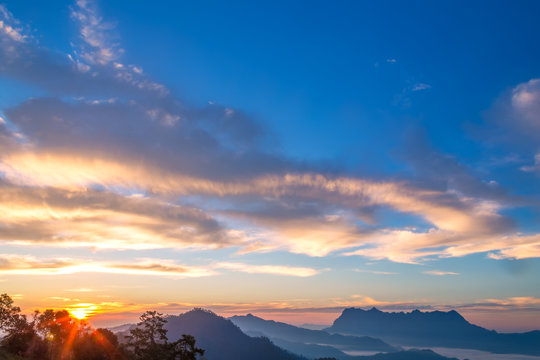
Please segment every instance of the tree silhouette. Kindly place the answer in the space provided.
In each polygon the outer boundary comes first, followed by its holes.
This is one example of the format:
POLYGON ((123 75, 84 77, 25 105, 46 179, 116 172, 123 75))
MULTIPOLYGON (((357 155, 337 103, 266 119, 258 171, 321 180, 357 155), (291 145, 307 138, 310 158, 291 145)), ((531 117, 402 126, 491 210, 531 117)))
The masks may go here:
POLYGON ((204 350, 197 348, 195 338, 190 335, 182 335, 177 341, 169 342, 167 335, 167 331, 164 327, 167 321, 162 314, 155 311, 148 311, 142 314, 136 328, 132 330, 127 347, 119 344, 117 336, 111 331, 107 329, 93 329, 87 322, 74 319, 67 310, 56 310, 48 309, 42 312, 35 311, 30 322, 26 315, 20 313, 20 308, 14 305, 13 299, 6 294, 0 294, 0 334, 4 335, 0 340, 0 359, 16 359, 12 355, 18 356, 17 359, 38 360, 198 360, 204 354, 204 350))
POLYGON ((4 293, 0 295, 0 330, 7 331, 12 326, 20 312, 20 308, 15 306, 14 307, 14 302, 10 296, 4 293))
POLYGON ((167 336, 167 331, 164 327, 167 321, 162 314, 155 311, 147 311, 141 316, 136 328, 131 330, 130 333, 128 346, 131 351, 131 357, 135 360, 196 360, 198 355, 203 356, 204 350, 195 347, 195 337, 183 334, 181 338, 174 342, 169 342, 167 336))
POLYGON ((73 345, 73 351, 74 359, 81 360, 120 360, 125 359, 119 348, 118 338, 113 332, 107 329, 99 328, 99 329, 81 332, 79 334, 73 345))
POLYGON ((180 360, 197 360, 197 355, 203 356, 205 351, 195 346, 196 341, 194 337, 190 335, 183 334, 181 338, 173 343, 172 344, 172 357, 169 359, 180 360))
POLYGON ((43 359, 43 354, 47 353, 47 345, 43 339, 38 336, 35 327, 35 321, 29 322, 25 314, 20 314, 20 308, 14 305, 13 299, 6 294, 0 294, 0 328, 5 334, 0 343, 2 349, 12 354, 24 357, 32 360, 43 359))

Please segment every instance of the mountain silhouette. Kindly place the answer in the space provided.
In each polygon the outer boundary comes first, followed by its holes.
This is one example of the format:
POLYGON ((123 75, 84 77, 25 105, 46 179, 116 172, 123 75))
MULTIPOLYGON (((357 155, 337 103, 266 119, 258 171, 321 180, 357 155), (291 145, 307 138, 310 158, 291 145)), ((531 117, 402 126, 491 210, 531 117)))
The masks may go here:
POLYGON ((384 312, 374 308, 367 310, 356 308, 347 308, 342 313, 326 331, 334 333, 375 336, 387 341, 403 345, 422 346, 433 346, 476 349, 498 353, 509 353, 535 355, 540 355, 540 331, 508 334, 486 329, 470 323, 457 312, 453 310, 446 312, 439 311, 423 312, 416 310, 409 312, 384 312))
POLYGON ((205 350, 204 358, 211 360, 305 360, 305 358, 295 355, 284 350, 273 344, 269 339, 261 337, 251 337, 245 334, 235 325, 230 321, 207 310, 195 309, 177 316, 167 316, 167 323, 165 327, 168 331, 168 339, 175 339, 180 338, 182 334, 189 334, 195 337, 197 346, 205 350))
MULTIPOLYGON (((284 323, 263 319, 249 314, 245 316, 234 316, 229 319, 246 333, 261 333, 273 340, 281 339, 290 342, 309 344, 321 344, 334 346, 340 349, 353 350, 360 350, 384 352, 396 351, 397 349, 381 340, 366 336, 348 336, 337 334, 331 334, 325 331, 319 330, 312 330, 298 327, 284 323)), ((282 347, 287 348, 287 346, 282 347)))
MULTIPOLYGON (((167 336, 170 341, 176 340, 184 334, 189 334, 194 336, 196 340, 196 346, 205 350, 204 359, 209 360, 303 360, 325 358, 334 358, 338 360, 456 360, 458 359, 444 357, 429 350, 412 350, 383 353, 367 356, 350 356, 328 345, 295 343, 281 339, 275 339, 279 344, 274 344, 269 338, 260 336, 262 332, 252 332, 255 337, 249 336, 231 321, 217 315, 209 310, 199 309, 194 309, 186 313, 175 316, 167 316, 165 327, 168 331, 167 336), (289 345, 300 352, 308 352, 307 357, 282 349, 279 345, 289 345)), ((136 324, 126 324, 115 328, 120 340, 125 343, 130 330, 134 328, 136 324)), ((334 337, 329 334, 325 334, 334 338, 350 338, 339 334, 334 337)), ((285 326, 294 326, 282 323, 277 323, 285 326)), ((391 350, 395 349, 386 344, 391 350)))
POLYGON ((460 360, 456 358, 449 358, 438 354, 431 350, 419 349, 412 349, 410 350, 402 351, 390 353, 383 353, 377 354, 370 356, 357 357, 358 360, 422 360, 460 360))

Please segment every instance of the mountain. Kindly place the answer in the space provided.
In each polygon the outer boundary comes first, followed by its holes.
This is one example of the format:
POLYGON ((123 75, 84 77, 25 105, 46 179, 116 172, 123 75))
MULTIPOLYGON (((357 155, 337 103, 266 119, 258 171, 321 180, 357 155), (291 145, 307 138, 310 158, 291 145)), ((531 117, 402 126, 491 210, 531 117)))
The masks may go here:
POLYGON ((440 312, 442 311, 423 312, 416 310, 408 313, 402 312, 383 312, 375 308, 364 310, 356 308, 347 308, 342 313, 326 331, 333 333, 376 336, 390 342, 404 345, 421 346, 435 346, 476 349, 498 353, 509 353, 535 355, 540 355, 540 331, 533 331, 525 333, 506 334, 488 330, 479 326, 471 324, 456 311, 440 312))
POLYGON ((459 359, 445 357, 436 353, 431 350, 425 350, 414 349, 410 350, 402 351, 390 353, 383 353, 377 354, 370 356, 358 357, 358 359, 367 360, 457 360, 459 359))
POLYGON ((331 346, 325 345, 313 344, 309 344, 297 342, 292 342, 277 338, 272 338, 271 341, 278 346, 291 352, 297 354, 307 357, 308 359, 329 358, 333 358, 337 360, 355 360, 360 358, 348 355, 341 351, 331 346))
MULTIPOLYGON (((303 360, 314 359, 323 357, 350 360, 457 360, 441 356, 429 350, 412 350, 378 354, 370 356, 349 356, 329 346, 322 345, 297 343, 292 345, 300 349, 304 346, 309 346, 310 356, 304 357, 285 350, 277 346, 266 337, 251 337, 247 335, 237 326, 232 322, 207 310, 195 309, 177 316, 167 316, 165 327, 168 331, 167 335, 170 341, 176 340, 184 334, 189 334, 194 336, 196 340, 196 346, 205 350, 204 359, 209 360, 303 360)), ((117 333, 122 342, 125 342, 130 329, 137 325, 127 324, 116 328, 122 331, 117 333)), ((284 344, 288 342, 285 340, 278 340, 284 344)))
MULTIPOLYGON (((246 333, 252 333, 254 332, 261 333, 273 340, 280 339, 289 342, 308 344, 330 345, 337 348, 347 350, 369 350, 381 352, 387 352, 396 351, 397 349, 381 340, 366 336, 348 336, 337 334, 331 334, 325 331, 319 330, 312 330, 293 326, 285 323, 266 320, 249 314, 245 316, 234 316, 229 319, 246 333)), ((282 347, 287 348, 287 346, 282 347)))
MULTIPOLYGON (((210 311, 201 309, 194 309, 186 313, 175 316, 167 316, 165 327, 169 341, 173 341, 180 338, 184 334, 194 335, 196 342, 196 346, 205 350, 204 360, 250 360, 254 359, 267 360, 307 360, 306 358, 291 353, 273 344, 268 338, 260 337, 251 337, 242 332, 239 328, 230 321, 210 311)), ((127 324, 113 328, 121 343, 127 343, 130 330, 135 328, 137 324, 127 324)))
POLYGON ((205 350, 205 358, 209 360, 306 360, 305 358, 295 355, 284 350, 275 345, 269 339, 260 337, 254 338, 245 334, 235 325, 232 322, 209 311, 200 309, 195 309, 186 313, 176 316, 167 316, 167 323, 165 327, 168 331, 168 339, 176 339, 180 338, 182 334, 189 334, 195 337, 197 346, 205 350))

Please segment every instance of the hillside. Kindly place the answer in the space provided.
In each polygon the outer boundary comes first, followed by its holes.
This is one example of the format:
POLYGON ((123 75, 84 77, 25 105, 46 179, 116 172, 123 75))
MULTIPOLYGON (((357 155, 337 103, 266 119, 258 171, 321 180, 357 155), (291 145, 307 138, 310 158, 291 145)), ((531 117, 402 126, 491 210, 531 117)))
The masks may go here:
POLYGON ((290 353, 276 346, 269 340, 265 338, 257 338, 251 337, 245 334, 235 325, 230 321, 211 312, 199 309, 196 309, 177 316, 171 316, 167 317, 168 322, 165 327, 168 331, 168 335, 169 339, 177 339, 183 334, 190 334, 194 336, 197 342, 197 346, 205 350, 205 359, 211 360, 304 360, 304 358, 290 353))
POLYGON ((311 344, 322 344, 335 346, 341 349, 354 350, 369 350, 383 352, 397 351, 397 349, 379 339, 366 336, 348 336, 337 334, 331 334, 325 331, 319 330, 312 330, 298 327, 284 323, 267 320, 249 314, 245 316, 234 316, 229 319, 246 333, 253 332, 261 333, 272 339, 281 339, 290 342, 295 342, 311 344))

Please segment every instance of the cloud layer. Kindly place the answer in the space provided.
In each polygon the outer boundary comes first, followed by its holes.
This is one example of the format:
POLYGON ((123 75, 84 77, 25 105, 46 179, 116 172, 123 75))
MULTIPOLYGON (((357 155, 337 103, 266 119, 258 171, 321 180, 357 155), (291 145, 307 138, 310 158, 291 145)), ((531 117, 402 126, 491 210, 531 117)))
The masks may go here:
MULTIPOLYGON (((23 245, 88 247, 97 249, 202 248, 236 247, 240 253, 282 250, 316 256, 338 253, 411 263, 430 257, 451 257, 486 252, 494 259, 540 257, 540 236, 518 233, 512 220, 503 214, 506 198, 487 188, 455 164, 456 186, 440 187, 403 180, 354 176, 325 169, 321 164, 294 161, 268 145, 269 132, 240 110, 214 104, 199 108, 181 101, 165 86, 153 81, 138 67, 125 62, 124 52, 114 33, 114 24, 104 20, 93 2, 79 0, 72 8, 71 15, 81 31, 72 53, 61 56, 39 45, 4 7, 0 8, 0 74, 40 87, 47 95, 28 99, 4 111, 0 127, 0 240, 5 243, 23 245), (400 226, 380 220, 379 213, 390 213, 413 218, 422 225, 400 226)), ((516 86, 512 93, 511 106, 524 126, 536 127, 539 102, 538 79, 516 86)), ((290 268, 264 267, 257 268, 231 263, 226 268, 249 272, 288 274, 290 268)), ((298 276, 314 276, 315 270, 296 268, 298 276)), ((413 90, 429 89, 429 84, 416 84, 413 90)), ((110 266, 99 267, 112 271, 110 266)))

